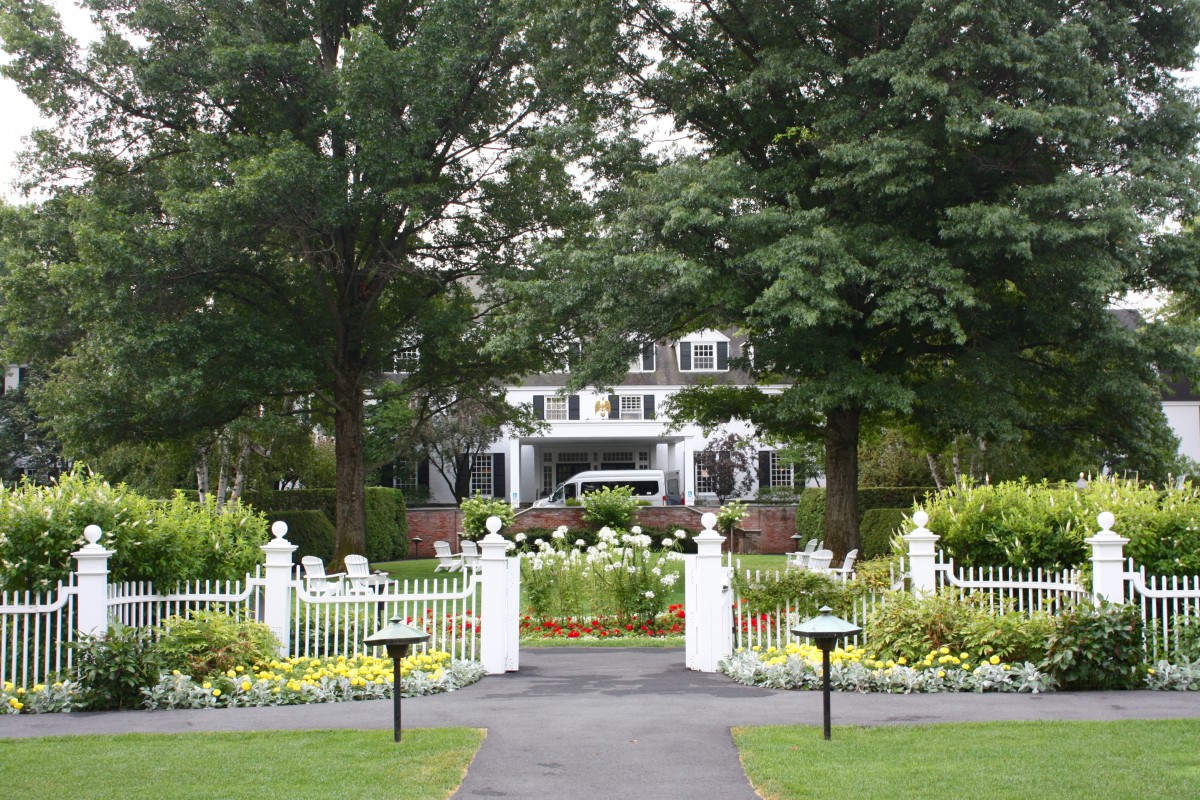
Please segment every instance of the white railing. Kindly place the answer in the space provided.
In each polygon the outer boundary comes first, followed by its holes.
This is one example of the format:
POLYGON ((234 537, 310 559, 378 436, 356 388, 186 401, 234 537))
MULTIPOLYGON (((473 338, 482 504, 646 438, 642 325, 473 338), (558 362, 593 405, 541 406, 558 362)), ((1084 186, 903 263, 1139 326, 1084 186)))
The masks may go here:
POLYGON ((938 585, 957 588, 967 595, 984 598, 984 603, 990 611, 1015 611, 1027 614, 1038 612, 1055 612, 1065 605, 1074 603, 1091 595, 1091 591, 1084 587, 1078 570, 1066 569, 1056 572, 1048 572, 1041 569, 1021 571, 1009 567, 959 568, 939 550, 935 568, 938 585))
POLYGON ((1164 577, 1146 576, 1144 567, 1137 569, 1131 558, 1127 563, 1124 576, 1128 590, 1125 598, 1139 607, 1144 627, 1147 651, 1152 661, 1169 657, 1179 648, 1180 620, 1189 620, 1189 625, 1200 625, 1200 576, 1176 576, 1164 577))
POLYGON ((295 581, 292 640, 292 654, 306 657, 350 655, 364 651, 362 641, 395 618, 429 633, 431 638, 423 648, 448 652, 456 659, 478 660, 480 632, 479 579, 473 570, 461 586, 457 580, 388 581, 377 584, 373 594, 325 595, 309 594, 302 579, 295 581))
POLYGON ((65 671, 71 667, 73 652, 69 645, 75 640, 77 594, 74 584, 65 585, 60 583, 54 592, 43 594, 24 592, 0 592, 0 684, 10 682, 18 686, 29 686, 46 681, 51 676, 65 671))
POLYGON ((132 582, 108 585, 109 621, 132 627, 155 627, 173 616, 188 616, 191 612, 205 610, 219 611, 241 619, 261 619, 261 603, 258 589, 264 585, 260 570, 255 577, 248 576, 242 581, 198 581, 179 584, 174 592, 159 593, 151 582, 132 582))

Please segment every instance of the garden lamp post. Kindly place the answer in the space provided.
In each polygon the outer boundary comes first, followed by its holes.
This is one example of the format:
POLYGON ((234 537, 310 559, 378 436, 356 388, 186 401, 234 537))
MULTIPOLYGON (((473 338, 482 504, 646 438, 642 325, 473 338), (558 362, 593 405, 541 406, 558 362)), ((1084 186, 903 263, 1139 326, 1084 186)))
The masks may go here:
POLYGON ((830 681, 830 653, 839 638, 851 636, 861 632, 861 628, 832 615, 832 608, 823 605, 818 616, 809 619, 792 629, 792 634, 797 637, 808 637, 823 651, 823 701, 824 737, 827 741, 831 738, 830 681))
POLYGON ((397 616, 385 627, 363 640, 365 646, 383 646, 393 661, 393 695, 394 741, 401 742, 401 698, 402 692, 401 663, 407 654, 410 645, 424 643, 430 639, 430 635, 419 629, 406 624, 397 616))
POLYGON ((803 537, 799 533, 795 533, 790 537, 794 542, 796 552, 800 552, 801 548, 801 544, 800 543, 803 537))
POLYGON ((420 537, 412 537, 410 540, 413 546, 412 549, 412 559, 419 559, 419 547, 423 539, 420 537))

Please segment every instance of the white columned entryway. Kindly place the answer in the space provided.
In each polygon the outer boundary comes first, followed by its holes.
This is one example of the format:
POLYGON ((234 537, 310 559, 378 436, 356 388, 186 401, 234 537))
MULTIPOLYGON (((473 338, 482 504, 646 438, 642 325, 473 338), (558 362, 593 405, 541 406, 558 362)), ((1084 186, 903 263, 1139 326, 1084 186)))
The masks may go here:
POLYGON ((514 508, 520 505, 520 492, 522 464, 521 460, 522 446, 520 440, 514 437, 509 441, 507 470, 509 501, 514 508))

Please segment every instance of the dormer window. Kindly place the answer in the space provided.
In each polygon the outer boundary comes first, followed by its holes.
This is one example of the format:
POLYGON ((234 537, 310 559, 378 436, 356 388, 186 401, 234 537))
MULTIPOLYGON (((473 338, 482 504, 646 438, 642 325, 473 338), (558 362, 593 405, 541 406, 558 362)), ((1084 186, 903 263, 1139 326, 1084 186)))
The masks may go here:
POLYGON ((679 370, 686 372, 696 372, 729 371, 729 342, 727 338, 715 332, 703 332, 678 341, 679 370))

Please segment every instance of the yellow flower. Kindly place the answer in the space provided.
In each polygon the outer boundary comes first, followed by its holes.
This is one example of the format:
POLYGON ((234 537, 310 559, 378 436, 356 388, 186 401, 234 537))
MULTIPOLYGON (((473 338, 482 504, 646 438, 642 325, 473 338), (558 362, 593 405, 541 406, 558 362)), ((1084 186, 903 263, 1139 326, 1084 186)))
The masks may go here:
POLYGON ((948 647, 943 646, 938 651, 940 654, 945 655, 950 653, 948 652, 950 652, 948 647))
POLYGON ((970 670, 970 664, 968 663, 963 663, 961 667, 965 670, 970 670))
POLYGON ((993 655, 989 660, 990 664, 996 665, 1000 663, 1000 659, 998 655, 993 655))
POLYGON ((213 689, 211 694, 215 697, 219 697, 221 694, 221 690, 219 689, 213 689))
POLYGON ((252 687, 252 683, 248 680, 243 680, 241 687, 243 691, 249 691, 252 687))
POLYGON ((963 652, 958 656, 962 660, 966 660, 970 658, 969 653, 963 652))
POLYGON ((14 697, 11 697, 8 702, 11 707, 18 711, 22 709, 24 705, 14 697))
POLYGON ((1151 668, 1147 670, 1148 675, 1153 675, 1157 672, 1153 669, 1151 668))
POLYGON ((946 676, 946 672, 943 670, 938 670, 937 675, 939 678, 943 678, 946 676))
POLYGON ((212 688, 212 686, 211 682, 205 681, 202 685, 203 690, 204 689, 208 689, 212 688))
POLYGON ((900 665, 906 665, 907 661, 906 657, 901 656, 903 657, 901 657, 897 659, 897 663, 900 665))
POLYGON ((236 672, 240 674, 244 672, 245 670, 244 666, 240 665, 236 667, 236 672))

